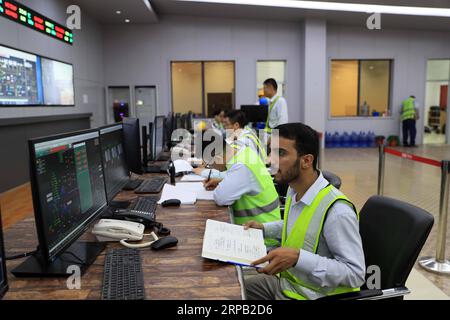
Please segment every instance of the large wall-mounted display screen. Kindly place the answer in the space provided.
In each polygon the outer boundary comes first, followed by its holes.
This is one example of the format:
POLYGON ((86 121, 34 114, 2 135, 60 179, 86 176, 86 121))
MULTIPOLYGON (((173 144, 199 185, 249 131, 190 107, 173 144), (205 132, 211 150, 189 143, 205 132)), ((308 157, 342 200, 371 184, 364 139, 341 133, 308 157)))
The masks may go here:
POLYGON ((0 46, 0 106, 6 107, 21 106, 39 106, 43 105, 52 106, 74 106, 74 100, 73 67, 72 65, 14 49, 8 47, 0 46))

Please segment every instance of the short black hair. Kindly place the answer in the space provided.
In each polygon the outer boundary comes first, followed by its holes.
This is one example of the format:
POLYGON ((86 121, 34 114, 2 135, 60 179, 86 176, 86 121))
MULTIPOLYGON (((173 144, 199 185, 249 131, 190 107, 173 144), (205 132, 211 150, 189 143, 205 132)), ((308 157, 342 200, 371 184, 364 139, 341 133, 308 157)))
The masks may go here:
POLYGON ((220 114, 223 110, 221 109, 217 109, 212 113, 213 117, 214 117, 220 114))
POLYGON ((317 166, 319 150, 319 136, 318 132, 313 129, 309 126, 302 123, 288 123, 277 126, 275 129, 278 129, 279 136, 290 140, 294 140, 296 149, 298 155, 310 154, 314 156, 313 165, 313 169, 316 170, 317 166))
POLYGON ((266 79, 263 83, 265 85, 271 85, 275 90, 276 92, 278 88, 278 86, 276 80, 272 78, 268 78, 270 79, 266 79))
POLYGON ((243 111, 239 110, 231 110, 226 113, 226 117, 228 117, 230 121, 231 124, 238 123, 239 123, 240 128, 244 128, 248 123, 246 115, 243 111))

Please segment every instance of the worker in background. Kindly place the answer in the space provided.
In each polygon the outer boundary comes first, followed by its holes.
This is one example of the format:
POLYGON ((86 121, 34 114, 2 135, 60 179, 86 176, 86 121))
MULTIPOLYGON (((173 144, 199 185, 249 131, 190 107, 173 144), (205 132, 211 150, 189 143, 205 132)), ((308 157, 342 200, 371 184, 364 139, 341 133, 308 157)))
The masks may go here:
MULTIPOLYGON (((222 206, 231 206, 233 211, 233 222, 241 225, 251 220, 257 221, 261 223, 270 222, 275 222, 281 219, 280 215, 279 198, 271 177, 264 163, 254 151, 239 141, 229 144, 223 139, 223 147, 215 150, 214 159, 216 159, 214 164, 215 168, 225 172, 223 179, 211 178, 205 180, 204 185, 207 190, 214 190, 214 199, 217 205, 222 206)), ((266 245, 271 246, 276 246, 280 242, 267 236, 266 245)))
MULTIPOLYGON (((241 142, 246 146, 250 148, 257 153, 263 162, 266 163, 267 159, 267 153, 264 147, 254 131, 246 125, 248 124, 244 111, 238 110, 231 110, 226 113, 224 121, 224 125, 226 132, 226 142, 231 143, 237 140, 241 142)), ((208 169, 201 165, 200 167, 194 168, 193 172, 206 178, 209 176, 209 171, 213 170, 210 177, 223 179, 225 173, 221 173, 214 169, 208 169)))
MULTIPOLYGON (((319 137, 315 130, 301 123, 289 123, 277 127, 278 145, 272 145, 270 160, 276 170, 275 181, 289 184, 285 209, 284 220, 267 223, 256 221, 248 221, 243 227, 262 229, 266 238, 281 238, 281 247, 272 250, 264 257, 252 263, 256 265, 269 262, 265 267, 256 270, 261 274, 245 279, 245 286, 248 299, 315 299, 328 295, 354 291, 358 291, 365 280, 365 264, 362 243, 359 231, 358 214, 352 202, 326 180, 317 168, 317 158, 319 150, 319 137)), ((272 134, 272 140, 276 138, 272 134)))
POLYGON ((401 115, 402 126, 403 138, 403 146, 408 147, 416 147, 415 141, 416 135, 416 122, 419 118, 419 113, 416 104, 414 95, 412 95, 402 102, 401 115), (410 140, 408 141, 408 135, 410 140))
POLYGON ((277 95, 278 86, 276 80, 272 78, 268 78, 270 79, 265 80, 263 84, 264 95, 269 99, 268 116, 266 122, 265 131, 269 134, 271 133, 272 129, 281 124, 288 123, 288 116, 287 103, 284 97, 277 95))
POLYGON ((223 134, 225 133, 224 122, 225 115, 225 111, 220 109, 214 111, 213 116, 214 117, 213 128, 218 130, 223 134))

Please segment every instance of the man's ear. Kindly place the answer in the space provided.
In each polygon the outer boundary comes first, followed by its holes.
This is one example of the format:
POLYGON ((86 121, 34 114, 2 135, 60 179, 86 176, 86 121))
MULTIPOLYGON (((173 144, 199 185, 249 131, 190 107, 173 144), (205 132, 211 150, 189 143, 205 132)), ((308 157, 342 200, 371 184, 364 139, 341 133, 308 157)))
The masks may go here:
POLYGON ((301 159, 300 164, 301 162, 301 167, 302 169, 306 169, 313 166, 314 156, 310 154, 305 154, 301 159))

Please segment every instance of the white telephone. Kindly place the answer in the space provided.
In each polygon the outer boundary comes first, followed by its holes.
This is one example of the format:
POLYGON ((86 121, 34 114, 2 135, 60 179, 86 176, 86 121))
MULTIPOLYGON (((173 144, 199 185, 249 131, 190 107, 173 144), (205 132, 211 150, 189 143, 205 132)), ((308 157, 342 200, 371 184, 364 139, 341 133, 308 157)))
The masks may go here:
POLYGON ((109 219, 102 219, 93 227, 92 233, 96 235, 98 241, 102 242, 105 241, 135 240, 142 240, 144 233, 145 226, 139 223, 128 221, 109 219))

